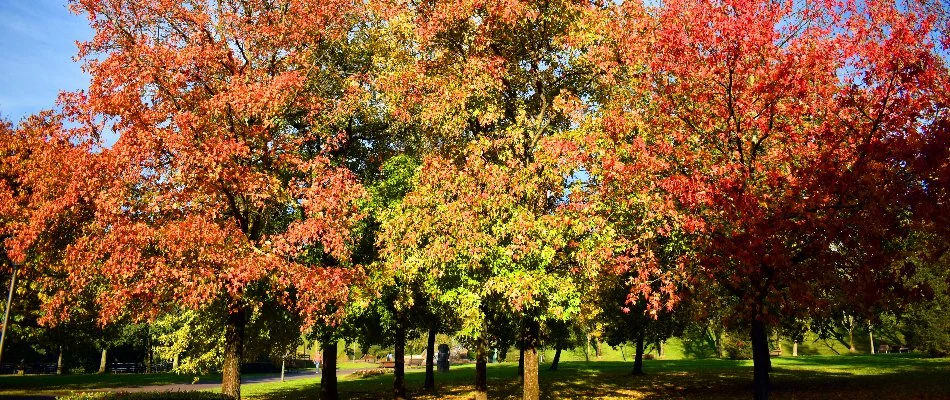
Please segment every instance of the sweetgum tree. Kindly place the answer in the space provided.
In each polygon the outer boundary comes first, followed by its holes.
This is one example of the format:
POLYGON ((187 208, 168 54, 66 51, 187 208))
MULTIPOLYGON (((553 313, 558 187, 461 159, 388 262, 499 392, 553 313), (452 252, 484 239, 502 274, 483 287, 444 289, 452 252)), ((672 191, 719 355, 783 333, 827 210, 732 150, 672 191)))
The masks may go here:
POLYGON ((567 319, 577 313, 579 298, 572 276, 574 269, 568 261, 570 225, 561 210, 575 165, 565 152, 570 142, 564 136, 582 115, 582 98, 592 70, 577 58, 588 38, 584 33, 601 16, 599 8, 589 3, 565 1, 496 1, 476 2, 442 1, 388 4, 378 7, 389 23, 389 33, 403 50, 389 58, 390 66, 377 80, 392 114, 402 122, 417 128, 430 151, 423 159, 418 183, 384 228, 384 252, 394 268, 423 271, 410 276, 434 275, 442 302, 452 304, 462 315, 462 331, 476 351, 476 398, 487 398, 486 364, 489 345, 489 314, 508 313, 520 324, 525 357, 524 398, 539 398, 537 349, 541 324, 548 319, 567 319))
POLYGON ((95 33, 92 41, 81 43, 79 55, 92 79, 89 90, 68 95, 70 107, 88 130, 109 130, 119 135, 102 168, 115 183, 97 194, 96 232, 74 248, 72 278, 76 290, 94 281, 100 289, 97 300, 105 321, 130 313, 145 318, 181 308, 218 310, 224 329, 223 394, 240 398, 240 370, 249 314, 262 312, 270 297, 300 313, 308 327, 341 311, 357 269, 349 267, 350 230, 360 216, 355 203, 362 195, 361 186, 338 155, 359 122, 351 118, 365 101, 361 72, 340 55, 353 38, 346 34, 362 19, 359 4, 343 1, 225 1, 195 2, 83 0, 72 3, 75 11, 86 14, 95 33))
POLYGON ((901 215, 914 204, 908 195, 916 183, 906 167, 905 154, 918 154, 909 143, 932 143, 927 135, 946 114, 946 103, 939 100, 947 70, 945 62, 936 55, 933 13, 916 3, 861 2, 857 4, 830 2, 735 1, 711 2, 686 0, 665 2, 657 7, 628 2, 619 7, 612 38, 604 79, 616 79, 633 94, 606 108, 618 110, 640 137, 642 167, 655 171, 657 186, 645 188, 666 200, 684 219, 685 231, 695 235, 696 268, 688 268, 690 286, 715 288, 733 297, 732 319, 749 325, 755 362, 754 385, 756 398, 767 398, 769 385, 767 331, 783 318, 826 306, 829 298, 852 300, 854 307, 870 307, 898 293, 906 272, 893 266, 893 242, 903 234, 901 215))
MULTIPOLYGON (((43 297, 55 299, 51 303, 61 302, 69 288, 64 279, 69 246, 84 235, 94 215, 94 204, 88 190, 102 183, 94 166, 98 157, 93 151, 96 141, 83 130, 64 128, 62 116, 49 110, 26 118, 16 127, 0 119, 0 264, 10 277, 10 289, 17 293, 41 293, 43 297), (30 283, 30 290, 17 290, 14 284, 17 280, 30 283)), ((69 314, 56 307, 48 307, 43 310, 31 308, 40 323, 48 324, 68 318, 69 314)), ((85 311, 90 309, 84 305, 75 307, 85 311)))

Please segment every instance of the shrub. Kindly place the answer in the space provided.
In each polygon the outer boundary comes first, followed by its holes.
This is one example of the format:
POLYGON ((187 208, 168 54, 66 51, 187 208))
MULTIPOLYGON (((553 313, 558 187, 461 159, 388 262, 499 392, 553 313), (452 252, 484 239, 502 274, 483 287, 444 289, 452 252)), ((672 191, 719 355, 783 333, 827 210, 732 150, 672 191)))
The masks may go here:
POLYGON ((393 369, 383 368, 377 368, 375 369, 370 369, 360 370, 353 372, 353 376, 354 375, 358 377, 363 378, 380 375, 384 375, 393 372, 393 369))
POLYGON ((728 336, 723 339, 723 349, 727 358, 734 360, 745 360, 752 359, 752 350, 750 342, 744 340, 733 338, 732 336, 728 336))

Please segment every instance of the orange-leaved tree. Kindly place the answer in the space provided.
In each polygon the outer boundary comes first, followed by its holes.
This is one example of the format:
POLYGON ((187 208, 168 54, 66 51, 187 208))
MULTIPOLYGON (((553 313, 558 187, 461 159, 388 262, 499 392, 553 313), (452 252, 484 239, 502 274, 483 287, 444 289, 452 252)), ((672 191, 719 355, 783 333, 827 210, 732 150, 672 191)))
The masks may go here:
MULTIPOLYGON (((0 264, 11 273, 10 290, 14 292, 16 279, 36 282, 56 302, 64 299, 58 295, 66 288, 61 283, 69 246, 83 236, 93 218, 95 209, 88 188, 98 186, 98 173, 94 166, 98 156, 94 151, 96 141, 81 130, 65 128, 62 115, 49 111, 45 111, 26 118, 16 127, 5 121, 0 121, 0 264)), ((65 314, 56 314, 57 307, 49 307, 41 317, 46 323, 66 318, 65 314)), ((4 333, 11 331, 4 326, 4 333)), ((10 299, 16 300, 10 292, 10 299)))

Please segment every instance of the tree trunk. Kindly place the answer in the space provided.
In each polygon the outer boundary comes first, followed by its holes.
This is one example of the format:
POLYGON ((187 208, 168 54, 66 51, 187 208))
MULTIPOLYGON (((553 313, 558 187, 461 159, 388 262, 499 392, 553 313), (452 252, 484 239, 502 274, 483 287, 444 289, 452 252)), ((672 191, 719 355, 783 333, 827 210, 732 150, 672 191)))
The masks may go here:
POLYGON ((524 365, 525 352, 524 337, 522 333, 522 337, 519 341, 519 357, 518 374, 523 382, 525 363, 524 365))
POLYGON ((59 351, 58 356, 56 373, 57 375, 61 375, 63 371, 63 364, 62 360, 63 356, 63 351, 62 346, 59 346, 59 351))
POLYGON ((869 330, 870 342, 870 352, 873 356, 875 353, 874 340, 873 336, 873 332, 870 328, 869 330))
POLYGON ((474 400, 488 400, 487 389, 487 350, 485 340, 484 333, 480 333, 475 343, 476 347, 475 393, 474 400))
POLYGON ((339 397, 337 382, 336 368, 337 360, 337 342, 335 338, 331 339, 332 335, 328 335, 324 340, 322 345, 323 351, 323 356, 321 368, 320 400, 337 400, 339 397))
POLYGON ((98 373, 101 374, 105 373, 107 368, 107 348, 103 348, 101 354, 100 362, 99 366, 98 373))
POLYGON ((5 309, 2 328, 0 328, 0 363, 2 363, 2 354, 4 346, 4 343, 7 337, 7 329, 9 321, 9 317, 14 291, 16 279, 17 269, 16 265, 14 263, 11 277, 5 309))
POLYGON ((644 333, 641 331, 637 337, 636 346, 636 351, 634 363, 633 374, 636 375, 643 375, 643 365, 644 343, 644 333))
POLYGON ((793 353, 793 357, 797 357, 798 355, 798 350, 797 352, 798 345, 798 341, 793 341, 793 347, 792 351, 793 353))
POLYGON ((602 353, 601 342, 599 338, 595 338, 595 353, 596 359, 600 360, 602 356, 602 353))
POLYGON ((585 349, 584 353, 586 362, 590 361, 589 353, 590 355, 590 334, 586 332, 585 337, 585 349))
POLYGON ((537 350, 540 343, 540 336, 539 338, 540 327, 538 322, 534 320, 529 320, 526 325, 526 330, 524 340, 524 364, 523 397, 524 400, 540 400, 539 375, 539 355, 537 350))
POLYGON ((434 380, 434 363, 435 343, 437 331, 435 327, 429 328, 426 355, 426 374, 425 378, 424 389, 431 390, 435 389, 434 380))
POLYGON ((281 361, 282 361, 281 366, 281 370, 280 381, 283 382, 285 381, 285 372, 286 356, 284 356, 281 361))
POLYGON ((560 345, 558 345, 555 353, 554 358, 550 367, 550 370, 554 371, 558 369, 559 362, 562 350, 560 345))
POLYGON ((152 371, 152 349, 150 345, 150 339, 149 341, 150 335, 146 340, 146 350, 145 367, 146 373, 151 373, 152 371))
POLYGON ((230 311, 225 326, 225 347, 224 360, 222 368, 222 379, 221 390, 222 394, 225 398, 237 400, 241 398, 240 392, 241 380, 241 369, 243 358, 243 350, 246 321, 246 311, 242 308, 238 308, 230 311))
POLYGON ((658 341, 656 342, 657 354, 657 358, 659 359, 664 357, 664 345, 663 341, 658 341))
POLYGON ((177 371, 179 367, 179 354, 175 354, 174 358, 173 359, 172 369, 177 373, 177 371))
POLYGON ((396 323, 394 352, 395 362, 394 369, 393 392, 394 399, 400 400, 406 398, 405 377, 405 348, 406 336, 405 325, 401 322, 396 323))
POLYGON ((755 400, 767 400, 770 388, 769 374, 770 366, 770 357, 767 339, 766 328, 764 322, 757 320, 752 320, 751 338, 753 354, 754 371, 753 388, 755 400))
POLYGON ((718 328, 714 329, 715 339, 715 349, 717 358, 722 359, 724 354, 722 342, 722 330, 718 328))

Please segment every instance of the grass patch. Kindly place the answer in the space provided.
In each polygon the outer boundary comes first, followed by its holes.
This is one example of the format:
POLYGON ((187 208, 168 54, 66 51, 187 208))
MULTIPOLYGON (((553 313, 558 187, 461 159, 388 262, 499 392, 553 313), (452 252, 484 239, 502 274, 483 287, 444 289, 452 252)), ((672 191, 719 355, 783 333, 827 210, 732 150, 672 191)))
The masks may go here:
MULTIPOLYGON (((23 376, 7 375, 0 375, 0 390, 5 391, 13 389, 25 390, 44 389, 71 390, 85 390, 116 387, 127 387, 190 383, 194 380, 194 376, 168 373, 154 373, 150 374, 88 374, 66 375, 27 375, 23 376)), ((205 381, 215 379, 220 379, 220 375, 204 375, 199 377, 199 381, 205 381)))
MULTIPOLYGON (((645 365, 647 376, 631 376, 632 362, 612 361, 564 361, 558 371, 548 371, 548 362, 541 366, 540 381, 543 398, 661 399, 670 398, 699 399, 721 399, 744 398, 751 396, 752 362, 747 361, 704 359, 700 360, 646 360, 645 365)), ((950 398, 950 358, 932 359, 912 354, 889 354, 876 356, 862 355, 780 357, 773 359, 772 381, 774 398, 783 399, 898 399, 913 398, 936 399, 950 398)), ((473 389, 474 365, 453 365, 450 373, 436 373, 436 392, 423 392, 424 368, 407 369, 406 382, 411 397, 421 399, 468 399, 473 389)), ((243 385, 242 392, 245 398, 263 400, 285 400, 303 398, 315 398, 319 390, 319 377, 315 375, 284 382, 251 383, 243 385)), ((363 377, 349 374, 340 377, 339 386, 342 399, 376 399, 392 397, 392 374, 363 377)), ((521 384, 517 374, 517 362, 488 365, 490 398, 513 399, 521 398, 521 384)), ((69 380, 82 380, 82 376, 39 377, 0 377, 0 394, 6 394, 11 382, 20 388, 53 389, 40 383, 57 385, 69 380)), ((167 382, 180 383, 177 375, 154 374, 150 375, 107 375, 103 377, 131 381, 138 385, 167 382)), ((96 395, 92 397, 73 397, 69 399, 137 400, 168 398, 168 393, 140 393, 132 395, 96 395)), ((73 382, 72 390, 87 388, 106 387, 102 382, 73 382)), ((213 399, 216 391, 212 389, 199 395, 203 398, 213 399)), ((107 387, 115 387, 119 382, 112 381, 107 387)))
MULTIPOLYGON (((752 361, 708 360, 645 360, 646 376, 631 376, 631 362, 563 362, 559 371, 549 371, 544 364, 540 374, 542 398, 660 399, 671 398, 702 399, 729 399, 751 397, 752 361)), ((850 399, 857 398, 880 399, 929 398, 935 399, 950 398, 950 359, 929 359, 907 354, 872 356, 817 356, 785 357, 773 359, 772 379, 775 398, 814 399, 850 399)), ((423 392, 424 370, 408 370, 406 376, 407 386, 412 397, 420 399, 468 399, 473 389, 474 365, 453 366, 450 372, 436 375, 437 392, 423 392)), ((319 389, 319 380, 247 385, 243 392, 250 398, 265 400, 284 400, 315 397, 319 389)), ((392 375, 362 378, 344 377, 339 384, 342 399, 375 399, 391 397, 392 375)), ((489 364, 489 394, 491 398, 514 399, 522 397, 516 363, 489 364)))
POLYGON ((224 400, 224 398, 220 393, 204 392, 177 392, 155 393, 121 393, 99 392, 93 392, 91 393, 81 393, 57 397, 57 400, 159 400, 224 400))

